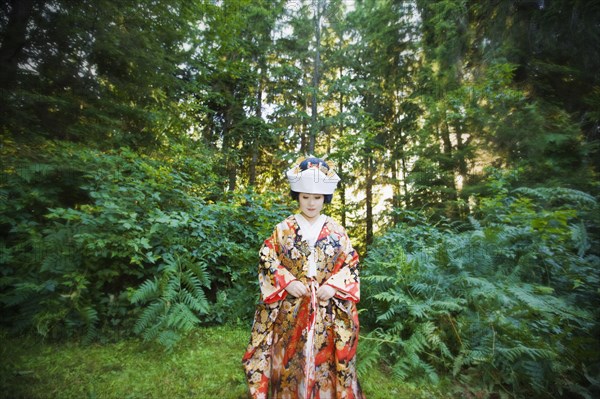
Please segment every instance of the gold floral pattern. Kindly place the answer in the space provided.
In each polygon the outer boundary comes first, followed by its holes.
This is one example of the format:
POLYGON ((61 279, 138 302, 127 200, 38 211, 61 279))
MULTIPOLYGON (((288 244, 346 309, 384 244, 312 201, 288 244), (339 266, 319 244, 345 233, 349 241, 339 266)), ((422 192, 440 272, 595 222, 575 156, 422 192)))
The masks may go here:
POLYGON ((328 217, 315 244, 315 255, 317 266, 317 274, 314 280, 307 279, 309 248, 293 215, 277 225, 271 237, 266 239, 261 249, 258 274, 261 292, 261 301, 256 310, 250 341, 243 362, 251 397, 265 399, 327 399, 364 399, 356 374, 356 350, 358 342, 359 324, 356 304, 360 298, 359 265, 358 255, 352 247, 344 228, 328 217), (337 289, 336 295, 328 301, 317 302, 314 296, 298 298, 289 295, 285 289, 290 282, 298 280, 314 289, 323 284, 327 284, 337 289))

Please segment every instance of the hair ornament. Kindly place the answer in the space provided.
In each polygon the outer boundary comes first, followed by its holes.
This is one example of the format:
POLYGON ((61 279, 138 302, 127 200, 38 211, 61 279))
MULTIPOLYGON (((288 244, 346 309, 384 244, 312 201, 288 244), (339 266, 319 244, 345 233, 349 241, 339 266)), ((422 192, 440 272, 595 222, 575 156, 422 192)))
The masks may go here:
POLYGON ((334 166, 333 162, 329 161, 310 155, 298 158, 296 162, 286 173, 292 191, 300 193, 325 194, 333 194, 340 179, 334 170, 334 166))

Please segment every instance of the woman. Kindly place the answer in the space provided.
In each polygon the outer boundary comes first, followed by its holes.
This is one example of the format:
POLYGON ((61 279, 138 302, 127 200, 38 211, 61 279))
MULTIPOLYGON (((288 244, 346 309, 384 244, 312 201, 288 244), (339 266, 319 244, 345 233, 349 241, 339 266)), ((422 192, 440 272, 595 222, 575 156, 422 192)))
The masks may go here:
POLYGON ((299 160, 286 174, 291 186, 291 196, 298 201, 300 212, 287 218, 278 224, 273 233, 264 243, 260 251, 259 278, 261 301, 256 310, 250 342, 243 360, 251 397, 284 399, 335 398, 364 399, 356 374, 356 350, 358 341, 359 325, 356 304, 359 300, 359 260, 343 227, 327 216, 320 213, 325 203, 329 203, 340 179, 333 170, 333 166, 314 156, 299 160))

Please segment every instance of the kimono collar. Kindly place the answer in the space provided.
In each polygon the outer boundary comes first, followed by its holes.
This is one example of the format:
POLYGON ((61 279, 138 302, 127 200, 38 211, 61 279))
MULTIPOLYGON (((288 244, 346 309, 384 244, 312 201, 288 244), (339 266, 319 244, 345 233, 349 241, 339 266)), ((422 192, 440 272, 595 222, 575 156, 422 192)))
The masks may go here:
POLYGON ((314 247, 315 244, 324 225, 327 220, 327 216, 322 214, 319 216, 315 222, 311 224, 304 216, 300 214, 295 214, 295 218, 301 230, 302 240, 306 241, 310 245, 308 246, 314 247))

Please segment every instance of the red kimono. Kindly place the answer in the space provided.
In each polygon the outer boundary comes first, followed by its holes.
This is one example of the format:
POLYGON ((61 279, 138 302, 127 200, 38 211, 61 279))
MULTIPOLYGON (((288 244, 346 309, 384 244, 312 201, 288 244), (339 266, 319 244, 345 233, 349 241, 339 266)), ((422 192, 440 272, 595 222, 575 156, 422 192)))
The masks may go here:
POLYGON ((359 260, 343 227, 327 217, 312 248, 304 238, 295 216, 290 216, 279 224, 260 250, 259 279, 262 302, 257 306, 249 345, 242 360, 252 398, 301 399, 318 399, 335 398, 364 399, 356 374, 356 350, 358 341, 359 325, 356 304, 359 300, 359 260), (296 298, 288 294, 284 287, 296 279, 310 287, 311 296, 296 298), (337 289, 336 295, 328 301, 319 302, 315 295, 316 289, 323 284, 327 284, 337 289), (312 278, 307 277, 311 252, 313 264, 316 263, 316 275, 312 278))

